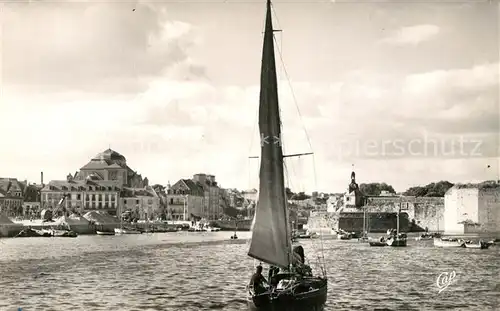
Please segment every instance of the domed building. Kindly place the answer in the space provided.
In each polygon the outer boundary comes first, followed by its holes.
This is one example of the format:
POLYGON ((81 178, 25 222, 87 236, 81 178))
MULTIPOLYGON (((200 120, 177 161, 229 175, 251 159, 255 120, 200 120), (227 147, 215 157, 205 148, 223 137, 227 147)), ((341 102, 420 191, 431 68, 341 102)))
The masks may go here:
POLYGON ((149 187, 147 178, 143 178, 128 166, 125 157, 112 149, 107 149, 95 156, 75 174, 68 174, 65 180, 51 180, 41 191, 41 204, 43 208, 54 210, 61 209, 66 213, 77 212, 82 215, 89 211, 100 210, 116 216, 120 210, 125 211, 132 207, 139 217, 156 214, 159 207, 159 199, 153 188, 149 187))
POLYGON ((125 157, 119 153, 109 148, 108 149, 98 154, 91 159, 91 161, 81 168, 74 178, 76 180, 84 180, 88 179, 95 180, 103 180, 118 181, 121 186, 125 186, 137 188, 142 188, 148 185, 148 180, 135 172, 127 165, 125 157))

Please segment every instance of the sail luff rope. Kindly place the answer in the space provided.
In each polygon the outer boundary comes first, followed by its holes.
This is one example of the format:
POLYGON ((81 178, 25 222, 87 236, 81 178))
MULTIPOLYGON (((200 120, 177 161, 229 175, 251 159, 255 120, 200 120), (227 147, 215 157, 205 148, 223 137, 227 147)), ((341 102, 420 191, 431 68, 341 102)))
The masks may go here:
MULTIPOLYGON (((286 78, 291 92, 292 98, 296 107, 304 131, 308 142, 311 153, 313 150, 312 145, 308 131, 304 124, 302 116, 295 93, 291 84, 290 78, 283 58, 281 49, 277 46, 278 53, 283 69, 286 78)), ((317 187, 317 176, 315 156, 313 152, 313 156, 313 166, 314 182, 315 190, 317 187)), ((323 237, 320 233, 320 238, 321 250, 323 258, 323 269, 326 269, 324 258, 324 252, 323 237)), ((277 20, 279 25, 279 20, 275 14, 277 20)))

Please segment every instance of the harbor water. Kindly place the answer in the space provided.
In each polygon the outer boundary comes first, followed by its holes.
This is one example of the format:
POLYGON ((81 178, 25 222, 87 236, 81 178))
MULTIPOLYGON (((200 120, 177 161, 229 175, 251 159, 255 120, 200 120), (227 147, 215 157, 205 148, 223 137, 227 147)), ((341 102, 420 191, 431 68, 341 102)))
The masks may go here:
MULTIPOLYGON (((0 310, 97 310, 186 310, 246 310, 246 286, 255 263, 247 255, 249 232, 238 232, 240 240, 230 241, 231 232, 199 233, 179 232, 120 236, 80 236, 76 238, 21 238, 0 240, 0 310)), ((433 247, 432 241, 408 241, 407 248, 371 247, 366 243, 326 239, 322 242, 329 281, 328 310, 498 310, 500 291, 500 256, 500 247, 496 246, 486 250, 474 249, 441 249, 433 247), (457 275, 446 283, 445 273, 457 275), (437 286, 437 279, 441 275, 441 286, 437 286)), ((319 255, 320 240, 301 240, 309 260, 316 261, 319 255)))

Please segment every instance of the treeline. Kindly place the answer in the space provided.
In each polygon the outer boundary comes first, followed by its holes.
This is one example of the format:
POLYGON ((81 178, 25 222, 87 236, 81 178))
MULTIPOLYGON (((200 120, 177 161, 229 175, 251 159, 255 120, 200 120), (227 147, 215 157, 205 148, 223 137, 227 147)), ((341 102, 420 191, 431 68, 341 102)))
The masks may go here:
MULTIPOLYGON (((424 186, 418 186, 412 187, 403 192, 403 195, 407 196, 424 197, 444 197, 447 190, 451 188, 454 184, 447 181, 440 181, 435 183, 431 183, 424 186)), ((368 196, 379 196, 384 190, 392 194, 396 194, 396 192, 392 186, 385 183, 370 183, 366 184, 361 184, 359 188, 362 194, 368 196)))
POLYGON ((359 187, 360 192, 364 195, 372 196, 376 196, 381 195, 382 191, 386 191, 389 193, 394 194, 396 193, 393 187, 392 186, 385 183, 361 183, 359 187))
POLYGON ((426 197, 444 197, 445 194, 454 184, 447 181, 440 181, 436 183, 431 183, 425 186, 420 186, 412 187, 406 190, 403 194, 407 196, 426 197))

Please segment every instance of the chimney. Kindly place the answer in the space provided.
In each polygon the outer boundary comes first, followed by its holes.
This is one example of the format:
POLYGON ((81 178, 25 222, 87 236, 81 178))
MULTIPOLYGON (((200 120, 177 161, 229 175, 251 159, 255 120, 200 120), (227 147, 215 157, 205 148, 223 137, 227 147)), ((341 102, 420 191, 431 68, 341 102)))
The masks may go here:
POLYGON ((42 188, 44 186, 43 177, 43 170, 41 173, 41 182, 42 188))

